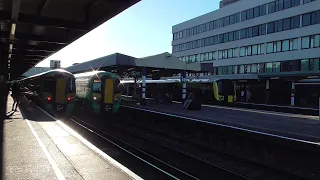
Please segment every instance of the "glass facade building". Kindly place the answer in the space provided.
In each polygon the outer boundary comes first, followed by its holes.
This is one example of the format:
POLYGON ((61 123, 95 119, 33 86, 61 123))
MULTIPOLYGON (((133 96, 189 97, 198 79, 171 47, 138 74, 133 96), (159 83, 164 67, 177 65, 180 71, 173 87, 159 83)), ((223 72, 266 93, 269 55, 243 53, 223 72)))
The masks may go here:
POLYGON ((303 72, 313 72, 320 71, 319 61, 320 59, 320 0, 242 0, 206 14, 176 25, 172 29, 173 36, 172 43, 172 54, 179 58, 183 61, 189 63, 212 63, 212 75, 221 75, 244 74, 303 72))

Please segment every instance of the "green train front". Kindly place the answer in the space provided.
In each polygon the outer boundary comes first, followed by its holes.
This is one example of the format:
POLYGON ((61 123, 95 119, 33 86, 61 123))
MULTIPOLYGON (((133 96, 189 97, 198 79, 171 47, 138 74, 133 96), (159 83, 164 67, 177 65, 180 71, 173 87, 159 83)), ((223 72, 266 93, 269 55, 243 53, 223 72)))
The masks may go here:
POLYGON ((94 71, 90 72, 83 73, 75 74, 76 80, 76 94, 78 102, 84 108, 96 114, 113 113, 117 113, 119 110, 121 102, 121 92, 119 86, 120 82, 120 78, 115 74, 109 72, 101 71, 94 71))
POLYGON ((74 75, 67 71, 60 69, 55 69, 42 73, 20 80, 22 83, 22 85, 32 92, 36 92, 38 95, 34 97, 28 97, 32 98, 33 102, 37 104, 42 108, 48 112, 53 113, 65 113, 70 114, 73 110, 74 106, 75 92, 75 79, 74 75))

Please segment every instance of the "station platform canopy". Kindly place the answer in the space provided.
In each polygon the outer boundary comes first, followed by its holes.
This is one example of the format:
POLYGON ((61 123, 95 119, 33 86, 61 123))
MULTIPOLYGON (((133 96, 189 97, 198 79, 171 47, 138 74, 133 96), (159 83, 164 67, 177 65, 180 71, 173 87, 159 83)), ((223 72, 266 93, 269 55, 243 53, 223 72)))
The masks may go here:
POLYGON ((188 64, 182 61, 178 58, 174 56, 167 52, 159 54, 142 58, 137 58, 117 53, 102 57, 89 61, 82 63, 76 64, 65 69, 73 74, 95 70, 100 70, 109 71, 117 74, 122 77, 132 77, 137 74, 141 74, 144 68, 146 68, 148 78, 149 77, 156 77, 154 78, 167 77, 183 72, 181 71, 194 72, 201 72, 201 67, 200 63, 196 64, 188 64))
POLYGON ((0 27, 1 33, 0 72, 6 75, 10 74, 13 80, 44 59, 63 48, 85 34, 141 0, 123 0, 119 1, 115 0, 0 0, 0 27))

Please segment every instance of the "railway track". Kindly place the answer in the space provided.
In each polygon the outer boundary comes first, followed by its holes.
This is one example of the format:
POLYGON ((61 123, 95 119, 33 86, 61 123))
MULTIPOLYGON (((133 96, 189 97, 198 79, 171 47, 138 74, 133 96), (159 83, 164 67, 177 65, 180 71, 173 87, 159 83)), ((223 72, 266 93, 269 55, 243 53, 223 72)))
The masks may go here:
POLYGON ((102 130, 72 115, 69 122, 84 129, 88 132, 116 146, 129 155, 134 157, 145 163, 145 165, 150 166, 157 171, 162 173, 164 178, 173 179, 249 179, 254 179, 250 177, 237 172, 231 169, 226 168, 217 164, 212 163, 196 156, 174 147, 165 144, 158 141, 160 137, 153 136, 152 134, 147 134, 135 132, 131 129, 121 128, 121 127, 109 124, 108 129, 102 130))
POLYGON ((250 162, 247 160, 219 150, 203 145, 203 144, 187 140, 175 135, 165 133, 160 130, 149 127, 143 124, 140 124, 136 122, 131 122, 128 124, 124 123, 118 126, 118 128, 129 127, 134 130, 133 135, 140 129, 144 129, 145 136, 149 134, 151 139, 158 139, 154 141, 162 141, 162 144, 166 144, 169 146, 173 146, 177 147, 181 150, 184 149, 187 153, 192 154, 206 163, 215 165, 225 169, 230 172, 234 172, 245 178, 252 179, 260 179, 258 180, 271 179, 275 180, 280 179, 292 179, 290 180, 304 179, 304 178, 264 165, 253 162, 250 162), (162 137, 162 139, 156 138, 158 137, 162 137), (170 141, 165 141, 170 138, 170 141))

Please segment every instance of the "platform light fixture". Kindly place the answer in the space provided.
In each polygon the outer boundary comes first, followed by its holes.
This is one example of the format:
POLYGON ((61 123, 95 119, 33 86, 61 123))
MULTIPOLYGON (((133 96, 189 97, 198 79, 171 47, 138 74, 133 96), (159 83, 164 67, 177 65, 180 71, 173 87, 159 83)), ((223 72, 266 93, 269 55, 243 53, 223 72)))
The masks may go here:
POLYGON ((307 78, 309 79, 318 78, 320 77, 318 76, 308 76, 307 78))
POLYGON ((13 35, 15 34, 16 27, 16 24, 14 23, 12 23, 11 29, 11 33, 10 31, 11 35, 13 35))

